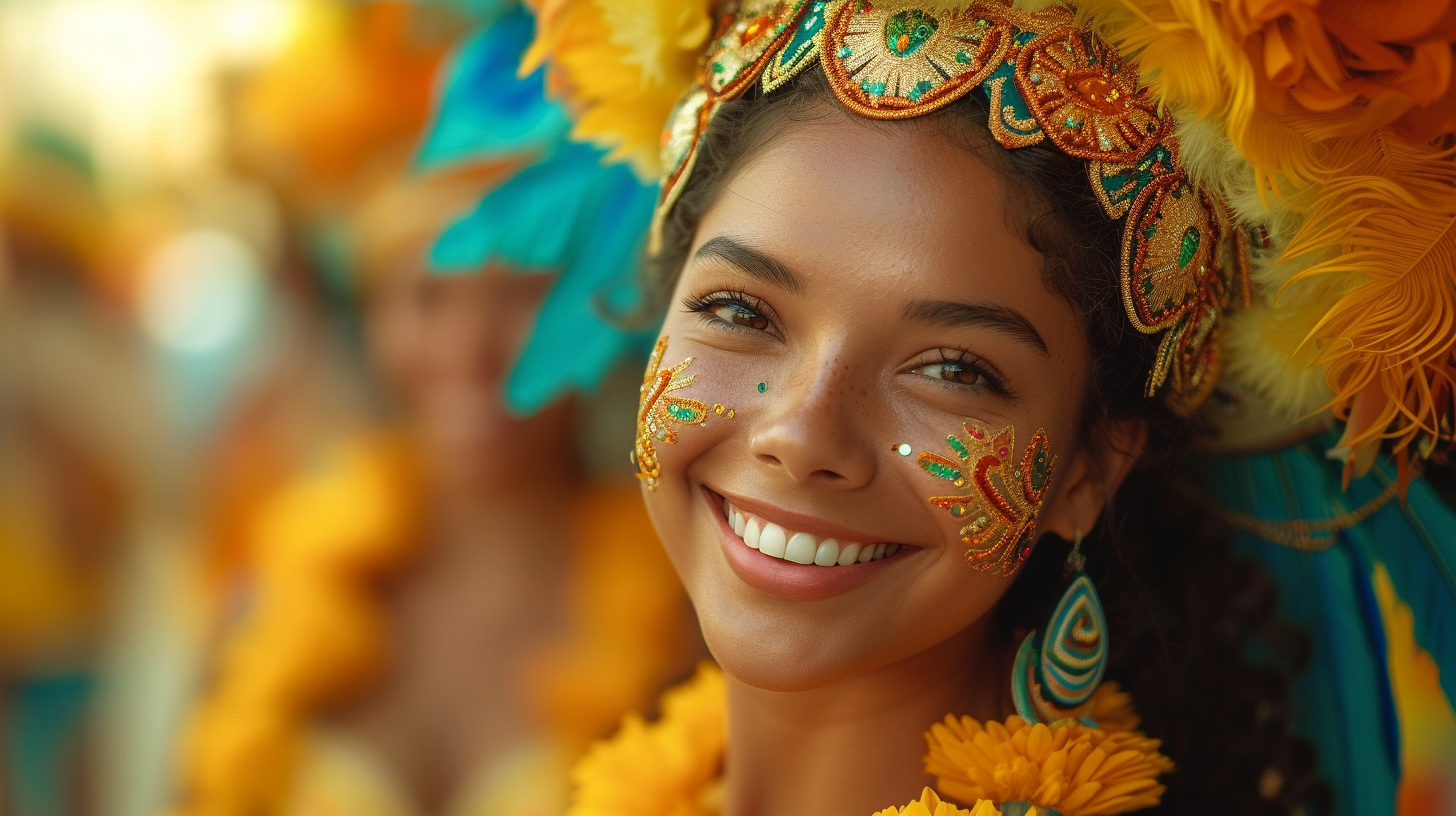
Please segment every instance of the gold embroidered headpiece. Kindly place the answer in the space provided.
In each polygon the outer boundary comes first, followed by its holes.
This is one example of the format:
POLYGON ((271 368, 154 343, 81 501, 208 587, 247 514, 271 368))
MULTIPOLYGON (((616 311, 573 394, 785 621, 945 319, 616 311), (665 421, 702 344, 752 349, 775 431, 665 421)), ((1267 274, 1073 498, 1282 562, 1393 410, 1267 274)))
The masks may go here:
POLYGON ((820 65, 838 99, 853 112, 876 119, 904 119, 937 111, 979 87, 989 101, 991 134, 1008 150, 1049 142, 1064 153, 1085 160, 1092 188, 1109 218, 1124 220, 1120 279, 1128 319, 1139 331, 1162 338, 1145 387, 1149 397, 1161 391, 1175 411, 1189 413, 1206 397, 1216 380, 1220 361, 1215 327, 1230 292, 1223 272, 1241 255, 1220 204, 1195 186, 1181 167, 1172 121, 1140 84, 1137 70, 1058 7, 1030 13, 993 0, 940 11, 927 3, 858 0, 744 0, 723 6, 695 83, 673 109, 662 135, 663 186, 653 234, 684 188, 696 162, 702 135, 724 104, 756 86, 770 94, 813 66, 820 65))

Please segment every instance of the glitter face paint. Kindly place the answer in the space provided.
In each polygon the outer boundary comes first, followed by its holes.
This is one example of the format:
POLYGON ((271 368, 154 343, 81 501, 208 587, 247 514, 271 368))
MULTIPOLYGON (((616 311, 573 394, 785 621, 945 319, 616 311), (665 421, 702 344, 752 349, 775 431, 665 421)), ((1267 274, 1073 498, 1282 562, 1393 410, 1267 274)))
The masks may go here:
POLYGON ((649 490, 655 490, 661 473, 656 446, 657 441, 675 445, 678 440, 676 429, 680 426, 705 424, 710 412, 726 418, 734 418, 736 410, 715 402, 711 409, 701 401, 672 396, 671 394, 694 384, 697 374, 685 374, 695 358, 689 357, 669 370, 661 370, 661 363, 669 338, 665 334, 658 341, 649 360, 640 394, 636 440, 630 461, 639 469, 638 478, 645 482, 649 490))
POLYGON ((921 451, 915 459, 927 475, 968 491, 962 495, 932 495, 929 502, 950 512, 953 517, 966 521, 960 532, 961 540, 968 545, 965 557, 973 568, 1011 576, 1028 556, 1035 538, 1037 516, 1050 483, 1055 457, 1051 454, 1045 429, 1039 429, 1020 456, 1016 457, 1015 428, 1008 426, 994 434, 978 419, 966 419, 961 434, 950 433, 945 440, 952 456, 948 457, 921 451))

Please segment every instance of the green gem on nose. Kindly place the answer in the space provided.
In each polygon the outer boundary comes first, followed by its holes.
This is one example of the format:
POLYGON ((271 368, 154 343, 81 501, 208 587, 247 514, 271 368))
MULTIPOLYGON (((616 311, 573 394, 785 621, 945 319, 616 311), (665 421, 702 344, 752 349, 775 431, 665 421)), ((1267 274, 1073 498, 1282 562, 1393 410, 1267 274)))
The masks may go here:
POLYGON ((938 29, 939 23, 936 18, 919 9, 901 10, 891 16, 885 25, 886 44, 892 55, 903 58, 911 56, 920 49, 938 29))
POLYGON ((1190 226, 1185 231, 1182 237, 1179 252, 1179 268, 1186 268, 1196 255, 1201 242, 1201 234, 1197 228, 1190 226))

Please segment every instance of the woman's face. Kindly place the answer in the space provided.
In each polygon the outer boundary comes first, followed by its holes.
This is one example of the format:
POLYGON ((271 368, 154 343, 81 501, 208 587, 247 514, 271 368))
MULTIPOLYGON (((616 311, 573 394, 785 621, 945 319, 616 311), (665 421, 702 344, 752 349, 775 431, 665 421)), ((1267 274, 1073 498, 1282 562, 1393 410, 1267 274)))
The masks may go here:
POLYGON ((368 314, 372 358, 435 459, 452 477, 488 486, 519 478, 520 463, 555 435, 567 432, 570 417, 564 401, 526 419, 509 412, 502 393, 504 382, 529 333, 530 327, 553 280, 550 276, 520 274, 494 267, 463 275, 433 276, 424 267, 425 244, 402 251, 377 282, 368 314))
POLYGON ((811 688, 897 662, 940 643, 981 619, 1009 587, 1012 578, 967 565, 960 520, 928 498, 970 492, 930 475, 916 463, 920 451, 955 458, 946 439, 972 417, 995 431, 1014 426, 1018 460, 1033 434, 1044 428, 1057 461, 1037 529, 1070 532, 1084 506, 1066 495, 1088 470, 1077 447, 1078 414, 1090 353, 1075 309, 1043 285, 1042 260, 1003 211, 1003 185, 977 158, 930 127, 867 123, 845 114, 791 127, 731 176, 700 224, 662 331, 668 339, 661 370, 695 357, 679 378, 695 375, 691 385, 670 394, 710 405, 706 424, 676 426, 677 443, 655 440, 662 476, 646 503, 698 611, 709 647, 729 672, 749 685, 784 691, 811 688), (724 499, 746 517, 777 525, 791 541, 796 532, 841 544, 888 544, 889 558, 840 566, 802 565, 752 549, 733 528, 724 499))

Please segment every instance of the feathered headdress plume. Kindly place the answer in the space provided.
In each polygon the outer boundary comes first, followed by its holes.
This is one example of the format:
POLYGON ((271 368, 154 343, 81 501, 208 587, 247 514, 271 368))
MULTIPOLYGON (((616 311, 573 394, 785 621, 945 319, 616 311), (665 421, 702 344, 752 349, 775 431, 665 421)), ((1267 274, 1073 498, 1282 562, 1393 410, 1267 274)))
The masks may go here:
MULTIPOLYGON (((1456 122, 1456 0, 1077 0, 1016 0, 1017 8, 1067 7, 1125 57, 1138 62, 1139 74, 1162 105, 1175 114, 1183 164, 1199 185, 1221 193, 1238 222, 1256 237, 1250 246, 1251 288, 1242 313, 1227 315, 1225 378, 1292 419, 1328 410, 1345 422, 1345 435, 1333 454, 1345 460, 1347 477, 1365 471, 1386 442, 1409 480, 1421 461, 1452 445, 1456 370, 1456 122)), ((693 86, 714 19, 712 2, 534 0, 541 28, 525 64, 530 68, 551 57, 551 88, 576 108, 576 136, 607 148, 647 178, 661 170, 656 154, 660 129, 681 94, 693 86)), ((926 5, 942 10, 970 8, 974 2, 933 0, 926 5)))
POLYGON ((1456 162, 1451 133, 1456 130, 1456 82, 1452 82, 1456 7, 1450 0, 1324 0, 1289 2, 1174 0, 1084 0, 1076 4, 1080 15, 1123 54, 1137 60, 1152 89, 1175 111, 1196 122, 1213 123, 1227 135, 1226 146, 1249 165, 1249 178, 1223 178, 1222 188, 1243 221, 1263 229, 1272 253, 1254 268, 1262 299, 1233 334, 1230 373, 1272 405, 1302 411, 1325 406, 1347 424, 1336 454, 1345 460, 1347 477, 1368 470, 1382 442, 1388 440, 1407 480, 1416 464, 1452 442, 1453 384, 1456 373, 1456 162), (1324 370, 1325 405, 1311 405, 1306 369, 1324 370), (1292 344, 1291 326, 1301 332, 1292 344))

